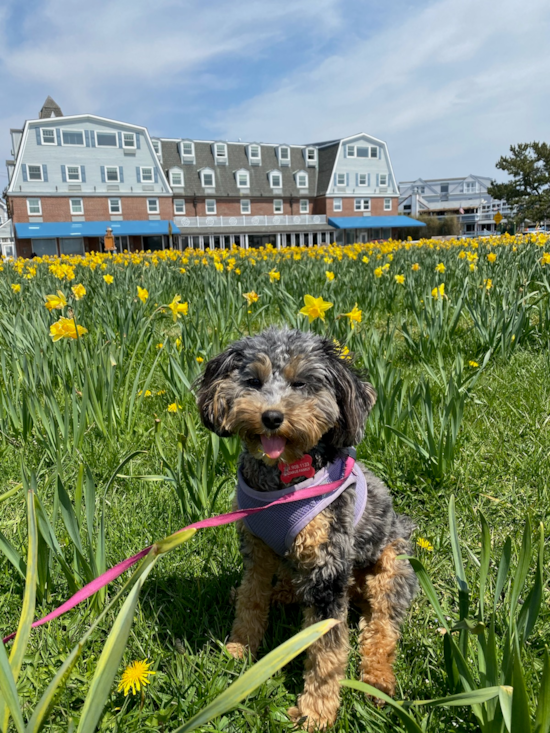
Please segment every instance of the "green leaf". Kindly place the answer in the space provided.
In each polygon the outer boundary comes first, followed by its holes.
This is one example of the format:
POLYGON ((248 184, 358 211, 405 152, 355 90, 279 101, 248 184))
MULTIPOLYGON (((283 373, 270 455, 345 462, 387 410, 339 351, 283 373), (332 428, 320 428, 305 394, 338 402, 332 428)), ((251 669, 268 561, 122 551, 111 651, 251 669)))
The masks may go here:
POLYGON ((480 512, 481 529, 482 533, 481 552, 479 580, 479 610, 480 620, 484 620, 484 608, 486 584, 490 566, 491 542, 489 527, 485 516, 480 512))
POLYGON ((17 693, 16 685, 3 642, 0 639, 0 693, 12 716, 18 733, 24 733, 24 723, 17 693))
POLYGON ((519 646, 516 635, 515 643, 513 667, 513 690, 511 716, 511 732, 521 731, 521 733, 531 733, 531 725, 528 700, 524 676, 521 664, 519 646))
POLYGON ((499 695, 499 703, 502 714, 507 730, 512 733, 511 723, 512 711, 512 707, 513 687, 506 685, 500 686, 499 695))
POLYGON ((509 569, 511 557, 511 539, 509 536, 505 542, 502 553, 501 559, 499 565, 495 590, 494 601, 494 611, 496 612, 497 607, 500 600, 500 597, 505 584, 509 569))
POLYGON ((510 609, 509 616, 510 624, 513 623, 516 607, 527 576, 531 559, 531 536, 532 532, 529 517, 527 517, 526 523, 523 535, 522 544, 514 577, 510 598, 510 609))
POLYGON ((9 540, 0 531, 0 550, 12 564, 22 578, 25 578, 26 572, 26 564, 24 560, 9 540))
POLYGON ((441 607, 434 587, 423 565, 417 558, 409 557, 408 559, 412 566, 422 587, 432 606, 441 624, 446 630, 449 635, 450 633, 450 628, 441 607))
POLYGON ((404 708, 402 702, 396 701, 376 688, 366 683, 358 681, 345 679, 341 681, 341 685, 355 689, 373 697, 382 700, 391 706, 395 711, 405 728, 410 733, 423 733, 422 729, 416 721, 404 708))
POLYGON ((257 687, 322 636, 331 630, 339 622, 333 619, 328 619, 309 626, 278 647, 251 668, 238 679, 226 690, 189 721, 177 729, 174 733, 188 733, 205 724, 210 720, 232 709, 242 700, 252 693, 257 687))
POLYGON ((545 649, 544 656, 544 662, 542 678, 538 698, 535 721, 535 733, 549 733, 550 729, 550 658, 548 653, 548 649, 545 649))
POLYGON ((447 707, 478 704, 486 702, 498 696, 500 690, 499 686, 485 688, 469 691, 446 697, 420 701, 415 701, 407 704, 418 706, 447 707))
POLYGON ((452 494, 449 501, 449 507, 448 511, 449 515, 450 537, 453 557, 457 581, 459 589, 459 609, 460 619, 464 619, 467 616, 469 608, 469 590, 465 575, 458 533, 456 521, 455 508, 455 498, 452 494))

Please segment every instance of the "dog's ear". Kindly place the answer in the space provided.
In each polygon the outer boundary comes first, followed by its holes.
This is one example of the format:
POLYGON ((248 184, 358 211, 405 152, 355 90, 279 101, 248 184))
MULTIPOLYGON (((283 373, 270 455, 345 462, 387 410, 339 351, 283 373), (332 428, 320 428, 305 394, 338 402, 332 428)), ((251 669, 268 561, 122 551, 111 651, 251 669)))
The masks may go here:
POLYGON ((351 358, 343 355, 340 349, 329 341, 325 341, 323 347, 328 364, 328 370, 339 409, 339 422, 328 434, 329 441, 336 449, 356 445, 362 440, 368 415, 375 403, 377 395, 375 389, 353 365, 351 358))
POLYGON ((232 434, 223 427, 225 420, 232 403, 232 387, 235 381, 231 379, 232 373, 241 366, 243 354, 238 344, 233 344, 224 351, 209 361, 202 376, 196 382, 197 390, 197 403, 202 421, 205 427, 222 437, 227 437, 232 434))

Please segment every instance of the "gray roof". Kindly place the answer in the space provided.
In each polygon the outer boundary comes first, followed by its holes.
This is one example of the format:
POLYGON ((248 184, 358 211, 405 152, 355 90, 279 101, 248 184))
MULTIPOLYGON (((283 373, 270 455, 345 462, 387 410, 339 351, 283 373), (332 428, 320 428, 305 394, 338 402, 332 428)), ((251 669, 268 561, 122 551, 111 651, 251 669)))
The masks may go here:
POLYGON ((48 96, 39 114, 39 119, 45 119, 53 117, 62 117, 63 114, 59 106, 50 96, 48 96))
POLYGON ((322 195, 326 193, 331 183, 331 177, 339 146, 339 141, 337 141, 332 144, 318 149, 318 163, 319 167, 318 176, 318 195, 322 195))

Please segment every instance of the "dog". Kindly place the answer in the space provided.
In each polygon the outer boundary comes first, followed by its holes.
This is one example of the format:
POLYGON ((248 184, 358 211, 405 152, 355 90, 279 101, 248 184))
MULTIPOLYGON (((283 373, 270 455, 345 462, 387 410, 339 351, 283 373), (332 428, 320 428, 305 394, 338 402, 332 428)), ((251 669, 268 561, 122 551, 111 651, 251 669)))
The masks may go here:
MULTIPOLYGON (((351 483, 313 517, 307 512, 305 527, 303 511, 288 544, 288 526, 277 535, 282 519, 274 515, 259 522, 256 518, 270 516, 273 508, 255 515, 256 526, 250 519, 237 523, 245 573, 236 596, 236 614, 227 649, 236 658, 256 654, 266 630, 271 602, 298 602, 304 606, 304 626, 332 617, 341 622, 309 647, 305 666, 304 689, 288 716, 307 730, 324 729, 335 722, 340 702, 340 680, 345 676, 348 660, 348 607, 351 600, 360 607, 359 642, 362 680, 391 696, 395 691, 394 660, 402 622, 417 589, 416 576, 409 562, 397 556, 411 553, 410 537, 415 525, 408 517, 395 514, 388 488, 372 473, 355 463, 351 483), (358 485, 367 483, 367 505, 359 501, 358 485)), ((244 446, 239 461, 238 506, 265 498, 264 503, 306 480, 309 485, 321 473, 329 477, 342 468, 353 447, 362 440, 367 416, 375 403, 376 391, 336 343, 306 331, 271 328, 254 337, 244 337, 210 360, 198 382, 197 403, 204 426, 222 437, 239 435, 244 446)))

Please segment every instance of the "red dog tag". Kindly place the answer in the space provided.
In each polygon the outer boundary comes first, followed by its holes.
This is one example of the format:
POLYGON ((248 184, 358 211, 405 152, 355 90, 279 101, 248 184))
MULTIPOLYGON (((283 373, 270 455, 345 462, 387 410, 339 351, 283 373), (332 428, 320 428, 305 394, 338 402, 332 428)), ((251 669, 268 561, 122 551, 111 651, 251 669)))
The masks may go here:
POLYGON ((294 479, 301 476, 308 478, 312 478, 315 474, 315 470, 312 466, 312 457, 307 454, 300 459, 290 464, 279 463, 279 467, 281 474, 281 478, 284 483, 288 483, 294 479))

